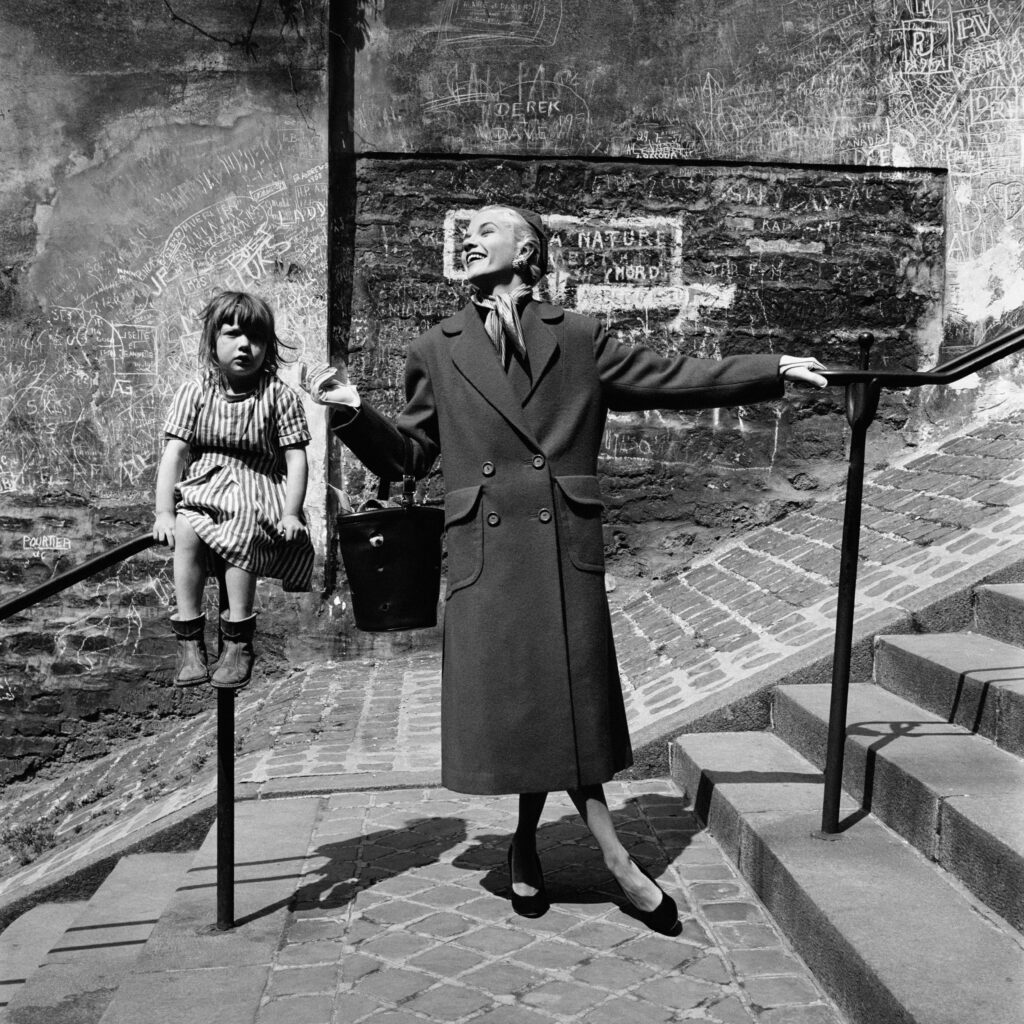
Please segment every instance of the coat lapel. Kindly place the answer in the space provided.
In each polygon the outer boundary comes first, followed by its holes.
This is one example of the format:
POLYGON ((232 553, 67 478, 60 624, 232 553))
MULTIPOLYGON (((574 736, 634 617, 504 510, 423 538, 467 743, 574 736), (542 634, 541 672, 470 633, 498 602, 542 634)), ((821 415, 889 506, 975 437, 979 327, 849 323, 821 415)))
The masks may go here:
POLYGON ((444 334, 452 338, 451 355, 454 365, 467 381, 522 435, 536 446, 536 441, 524 415, 521 404, 514 392, 511 382, 496 356, 494 347, 474 306, 470 303, 459 312, 440 325, 444 334))
POLYGON ((522 322, 530 360, 532 383, 522 405, 527 405, 541 382, 552 367, 558 352, 558 326, 563 319, 564 311, 560 308, 545 302, 530 302, 523 312, 522 322))

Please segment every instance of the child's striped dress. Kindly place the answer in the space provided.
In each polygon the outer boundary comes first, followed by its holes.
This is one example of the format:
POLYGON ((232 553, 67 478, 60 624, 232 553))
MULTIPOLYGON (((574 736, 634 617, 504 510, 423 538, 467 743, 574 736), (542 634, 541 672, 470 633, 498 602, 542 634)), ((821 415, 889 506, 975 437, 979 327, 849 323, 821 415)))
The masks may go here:
POLYGON ((275 376, 263 375, 255 390, 243 396, 228 396, 218 382, 207 383, 189 382, 179 387, 166 418, 165 434, 190 443, 190 460, 175 491, 176 512, 185 516, 199 537, 228 564, 261 576, 281 579, 285 591, 307 591, 310 586, 314 554, 309 538, 304 536, 286 543, 275 530, 284 510, 286 475, 283 447, 308 445, 311 437, 299 395, 275 376))

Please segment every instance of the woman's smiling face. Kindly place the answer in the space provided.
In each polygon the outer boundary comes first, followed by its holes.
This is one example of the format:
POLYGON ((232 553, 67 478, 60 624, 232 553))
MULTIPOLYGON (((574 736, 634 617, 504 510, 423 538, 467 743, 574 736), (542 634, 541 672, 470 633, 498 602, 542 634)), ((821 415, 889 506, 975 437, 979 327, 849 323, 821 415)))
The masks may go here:
POLYGON ((471 218, 462 241, 462 258, 468 280, 480 287, 491 287, 500 283, 510 283, 514 273, 513 261, 520 248, 518 238, 520 231, 514 212, 501 207, 487 207, 476 212, 471 218))

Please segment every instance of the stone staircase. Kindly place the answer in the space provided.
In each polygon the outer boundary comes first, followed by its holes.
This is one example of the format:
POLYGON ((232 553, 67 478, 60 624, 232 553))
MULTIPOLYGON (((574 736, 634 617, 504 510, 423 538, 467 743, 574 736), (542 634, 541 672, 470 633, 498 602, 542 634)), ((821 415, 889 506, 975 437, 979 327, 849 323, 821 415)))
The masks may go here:
POLYGON ((1024 608, 1024 585, 977 586, 964 631, 876 637, 872 681, 854 679, 850 692, 840 837, 822 838, 820 830, 830 686, 780 685, 772 696, 771 731, 692 734, 676 738, 670 750, 673 777, 838 1005, 857 1024, 1020 1024, 1024 1016, 1024 608))
POLYGON ((154 1024, 215 1019, 229 1024, 254 1020, 292 902, 300 896, 304 856, 295 864, 295 842, 304 850, 319 807, 315 798, 283 801, 248 801, 236 805, 235 929, 225 932, 216 931, 216 826, 198 852, 125 855, 88 901, 39 905, 15 921, 0 937, 0 1024, 154 1024))

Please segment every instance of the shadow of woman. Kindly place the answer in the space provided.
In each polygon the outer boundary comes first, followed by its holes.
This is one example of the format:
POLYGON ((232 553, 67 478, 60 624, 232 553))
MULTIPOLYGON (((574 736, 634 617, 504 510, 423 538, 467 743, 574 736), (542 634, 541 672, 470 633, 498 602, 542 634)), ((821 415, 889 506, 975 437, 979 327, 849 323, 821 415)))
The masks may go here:
POLYGON ((236 928, 285 908, 291 911, 306 910, 336 910, 346 905, 367 889, 411 870, 439 863, 444 852, 464 842, 468 833, 465 819, 454 817, 412 818, 401 828, 386 829, 320 844, 303 859, 304 866, 292 896, 273 902, 235 921, 236 928))

